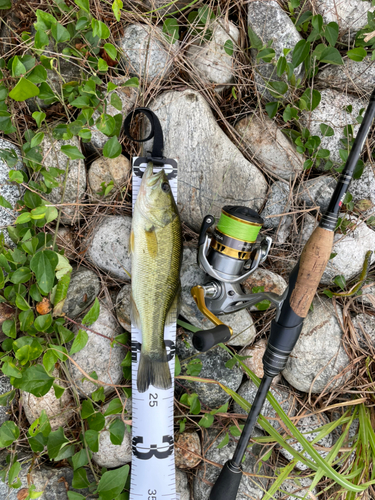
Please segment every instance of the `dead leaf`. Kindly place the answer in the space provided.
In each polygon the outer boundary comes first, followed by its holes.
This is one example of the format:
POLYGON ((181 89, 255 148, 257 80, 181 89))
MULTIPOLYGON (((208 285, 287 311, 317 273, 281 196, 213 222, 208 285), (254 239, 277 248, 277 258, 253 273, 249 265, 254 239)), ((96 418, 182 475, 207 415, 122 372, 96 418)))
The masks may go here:
POLYGON ((28 497, 29 492, 28 488, 21 488, 17 493, 17 500, 23 500, 28 497))
POLYGON ((38 303, 36 307, 37 312, 41 315, 45 315, 49 313, 50 312, 52 308, 50 300, 46 297, 44 297, 41 302, 38 303))

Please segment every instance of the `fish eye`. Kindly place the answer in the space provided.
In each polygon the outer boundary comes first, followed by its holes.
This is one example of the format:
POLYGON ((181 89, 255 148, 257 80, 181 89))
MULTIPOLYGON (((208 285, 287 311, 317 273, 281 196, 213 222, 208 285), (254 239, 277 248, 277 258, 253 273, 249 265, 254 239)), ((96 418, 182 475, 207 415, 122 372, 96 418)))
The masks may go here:
POLYGON ((169 183, 165 182, 163 182, 161 186, 162 191, 166 193, 168 193, 170 191, 170 187, 169 183))

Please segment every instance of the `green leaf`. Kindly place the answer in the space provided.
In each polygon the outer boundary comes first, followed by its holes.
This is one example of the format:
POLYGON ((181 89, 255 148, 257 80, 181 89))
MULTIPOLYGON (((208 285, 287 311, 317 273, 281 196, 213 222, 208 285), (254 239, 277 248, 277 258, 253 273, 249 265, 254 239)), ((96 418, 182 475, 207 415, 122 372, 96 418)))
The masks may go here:
POLYGON ((226 53, 230 56, 234 55, 233 54, 234 49, 233 42, 231 39, 228 39, 224 44, 224 49, 226 53))
POLYGON ((319 91, 315 90, 316 89, 311 90, 311 88, 307 88, 302 95, 301 98, 305 103, 307 107, 306 109, 310 110, 311 111, 315 109, 319 104, 321 100, 321 95, 319 91))
POLYGON ((71 491, 69 491, 67 492, 68 500, 85 500, 86 498, 85 496, 77 492, 71 491))
POLYGON ((20 437, 20 431, 19 429, 15 424, 14 422, 10 421, 5 421, 0 428, 0 448, 4 448, 9 446, 20 437))
POLYGON ((339 52, 336 48, 332 47, 326 47, 328 48, 324 49, 320 57, 320 62, 328 63, 336 65, 342 65, 344 64, 341 56, 339 52))
POLYGON ((97 431, 101 431, 104 428, 105 424, 105 419, 102 413, 98 412, 97 412, 87 417, 87 422, 91 430, 92 429, 97 431))
POLYGON ((98 20, 94 19, 92 19, 91 26, 92 26, 93 34, 94 37, 98 36, 101 39, 105 39, 109 38, 110 34, 110 31, 108 27, 102 22, 98 20))
POLYGON ((29 309, 24 311, 19 314, 20 328, 21 331, 25 331, 29 329, 33 323, 34 321, 34 314, 32 310, 33 309, 29 309))
POLYGON ((329 137, 334 135, 334 131, 333 128, 323 123, 320 124, 320 129, 323 136, 328 137, 329 137))
POLYGON ((112 421, 109 427, 111 444, 116 445, 120 445, 122 444, 125 432, 125 425, 124 423, 121 419, 117 418, 113 421, 112 421))
POLYGON ((97 127, 99 131, 108 136, 110 136, 113 134, 115 127, 115 122, 114 118, 110 115, 102 113, 99 117, 96 122, 96 127, 97 127))
POLYGON ((54 378, 49 376, 41 364, 39 364, 28 367, 22 375, 22 379, 17 379, 14 384, 16 388, 18 388, 30 393, 38 397, 44 396, 51 389, 54 379, 54 378))
MULTIPOLYGON (((24 337, 24 339, 28 341, 27 343, 18 349, 15 353, 15 357, 20 361, 21 365, 24 365, 30 361, 37 359, 43 353, 43 348, 39 342, 35 339, 31 339, 31 337, 24 337)), ((12 344, 15 346, 18 341, 16 341, 12 344)))
POLYGON ((11 0, 0 0, 0 10, 4 10, 12 8, 12 5, 11 0))
POLYGON ((103 47, 104 49, 112 60, 116 60, 117 56, 117 49, 110 43, 105 43, 103 47))
POLYGON ((72 160, 79 159, 85 159, 84 155, 80 152, 77 146, 68 145, 65 145, 61 146, 61 151, 72 160))
POLYGON ((43 356, 43 365, 46 370, 47 373, 51 373, 55 366, 55 364, 58 360, 57 356, 53 350, 47 350, 43 356))
POLYGON ((179 28, 178 21, 174 18, 168 18, 164 21, 162 30, 167 36, 168 41, 173 44, 179 39, 179 28))
POLYGON ((112 106, 114 106, 117 110, 122 111, 122 102, 120 98, 116 92, 113 92, 111 96, 111 100, 110 101, 112 106))
POLYGON ((42 30, 38 30, 35 35, 34 42, 34 44, 35 48, 39 49, 43 49, 45 46, 49 44, 49 38, 46 32, 42 30))
POLYGON ((367 56, 367 52, 364 48, 360 47, 357 47, 347 52, 347 56, 351 59, 355 61, 360 62, 367 56))
POLYGON ((73 343, 70 351, 70 355, 72 355, 82 350, 86 345, 88 341, 88 335, 86 331, 81 329, 80 329, 73 343))
POLYGON ((51 314, 47 314, 45 315, 41 315, 36 318, 34 323, 35 327, 38 331, 45 332, 51 326, 52 322, 52 318, 51 314))
POLYGON ((259 51, 257 55, 257 59, 261 59, 265 62, 269 62, 273 60, 275 56, 275 50, 269 47, 266 47, 259 51))
POLYGON ((345 290, 346 286, 346 280, 344 276, 342 275, 337 275, 333 280, 335 284, 341 288, 341 290, 345 290))
POLYGON ((8 209, 12 210, 13 208, 11 204, 2 196, 0 196, 0 206, 1 206, 8 209))
POLYGON ((288 85, 286 82, 282 81, 272 81, 267 83, 269 84, 267 85, 269 89, 271 94, 276 97, 280 97, 285 94, 288 90, 288 85))
POLYGON ((38 284, 43 293, 49 293, 52 289, 54 283, 55 275, 55 269, 58 262, 58 258, 56 253, 52 251, 48 250, 44 250, 35 254, 30 262, 30 266, 31 270, 35 273, 38 284))
POLYGON ((281 77, 285 71, 287 67, 287 61, 285 57, 284 56, 280 56, 277 63, 277 69, 276 69, 278 78, 279 77, 281 77))
POLYGON ((30 306, 27 302, 21 295, 17 293, 16 296, 16 306, 22 311, 27 311, 29 308, 30 310, 30 306))
POLYGON ((37 84, 45 82, 47 78, 47 72, 45 68, 41 65, 37 65, 28 75, 28 80, 35 84, 37 84))
POLYGON ((50 433, 48 437, 47 447, 49 458, 53 459, 57 457, 60 451, 69 441, 65 436, 62 427, 55 431, 50 433))
POLYGON ((73 469, 74 471, 88 464, 88 458, 87 454, 86 449, 83 448, 77 453, 72 457, 73 469))
POLYGON ((204 428, 207 428, 211 426, 214 420, 214 416, 209 413, 207 413, 199 420, 198 425, 204 428))
POLYGON ((336 43, 338 38, 339 30, 338 24, 334 22, 330 22, 325 28, 324 35, 329 44, 333 47, 336 43))
POLYGON ((70 40, 70 35, 68 30, 59 23, 57 22, 51 26, 51 33, 56 42, 59 43, 65 42, 70 40))
POLYGON ((196 376, 200 374, 203 365, 201 360, 197 358, 195 358, 188 362, 186 371, 187 375, 194 376, 196 376))
POLYGON ((9 97, 16 101, 24 101, 35 96, 39 95, 39 88, 34 84, 26 79, 27 78, 22 77, 13 89, 9 92, 9 97))
POLYGON ((177 355, 175 355, 175 377, 179 375, 180 375, 181 371, 181 367, 179 359, 177 355))
POLYGON ((102 401, 106 400, 105 399, 104 388, 101 386, 93 392, 92 391, 91 397, 95 402, 102 401))
POLYGON ((248 28, 248 33, 250 41, 250 46, 251 48, 255 48, 259 50, 263 47, 263 43, 262 41, 256 33, 252 30, 250 26, 248 28))
POLYGON ((98 60, 98 71, 101 72, 107 72, 109 67, 107 63, 104 59, 100 58, 98 60))
POLYGON ((112 4, 112 9, 116 19, 119 23, 121 15, 121 10, 123 6, 123 4, 122 0, 114 0, 112 4))
POLYGON ((310 46, 311 46, 310 42, 307 42, 307 41, 303 39, 298 42, 294 48, 292 56, 292 63, 295 68, 299 66, 308 56, 310 51, 310 46))
POLYGON ((17 77, 21 75, 25 75, 26 71, 26 69, 25 67, 20 60, 18 56, 16 56, 13 58, 12 65, 12 75, 13 77, 17 77))
POLYGON ((74 0, 75 4, 83 10, 88 13, 90 13, 90 11, 89 0, 74 0))
POLYGON ((89 326, 96 322, 99 317, 100 311, 100 304, 97 298, 96 297, 93 305, 88 312, 84 317, 82 320, 82 324, 88 326, 89 326))
POLYGON ((121 87, 131 87, 138 88, 139 86, 139 80, 137 77, 133 77, 131 78, 121 85, 121 87))
POLYGON ((274 118, 278 110, 279 104, 278 102, 270 102, 265 105, 266 112, 271 119, 274 118))
POLYGON ((120 399, 118 398, 114 398, 109 404, 107 409, 104 414, 104 416, 114 415, 121 414, 123 409, 123 405, 120 399))
MULTIPOLYGON (((80 489, 87 488, 90 484, 87 478, 87 473, 85 469, 81 468, 74 471, 72 486, 73 488, 80 489)), ((85 434, 86 442, 87 440, 87 432, 92 432, 88 430, 85 434)), ((98 451, 97 449, 96 452, 98 451)))
POLYGON ((93 429, 90 429, 85 432, 85 439, 90 449, 96 454, 99 450, 99 432, 93 429))
POLYGON ((219 449, 223 448, 225 446, 229 443, 229 435, 227 432, 225 436, 222 440, 217 447, 219 449))
POLYGON ((5 407, 9 405, 12 400, 14 399, 15 395, 15 390, 10 390, 12 391, 9 391, 0 395, 0 406, 1 406, 5 407))
POLYGON ((124 487, 128 477, 129 471, 129 465, 122 466, 123 467, 105 472, 100 479, 97 492, 100 494, 101 499, 106 500, 112 500, 118 496, 122 491, 124 487))
POLYGON ((31 276, 30 269, 26 267, 22 267, 18 269, 15 272, 10 275, 10 281, 15 284, 19 284, 24 283, 30 280, 31 276))
POLYGON ((84 400, 82 403, 81 412, 81 416, 83 419, 87 419, 90 416, 95 413, 95 411, 92 404, 90 400, 84 400))
POLYGON ((36 122, 38 127, 40 127, 42 122, 46 117, 46 113, 37 111, 33 113, 32 116, 36 122))

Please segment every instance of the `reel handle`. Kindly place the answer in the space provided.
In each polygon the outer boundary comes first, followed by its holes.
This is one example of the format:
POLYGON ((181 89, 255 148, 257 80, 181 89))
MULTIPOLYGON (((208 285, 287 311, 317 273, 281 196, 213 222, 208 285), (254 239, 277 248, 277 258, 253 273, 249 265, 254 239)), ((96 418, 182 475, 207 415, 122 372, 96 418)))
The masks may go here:
POLYGON ((220 343, 225 343, 230 339, 231 335, 231 331, 229 327, 225 324, 221 324, 209 330, 202 330, 198 332, 194 333, 192 340, 195 349, 201 352, 205 352, 214 346, 220 343))

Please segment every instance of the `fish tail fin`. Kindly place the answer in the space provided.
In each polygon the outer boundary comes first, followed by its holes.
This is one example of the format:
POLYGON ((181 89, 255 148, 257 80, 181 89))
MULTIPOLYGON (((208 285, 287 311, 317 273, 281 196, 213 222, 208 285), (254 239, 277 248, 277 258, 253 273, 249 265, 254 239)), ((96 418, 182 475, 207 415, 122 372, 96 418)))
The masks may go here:
POLYGON ((151 356, 141 352, 137 378, 137 388, 140 393, 147 391, 150 385, 160 389, 168 389, 172 387, 172 382, 167 358, 167 354, 165 347, 160 357, 151 356))

